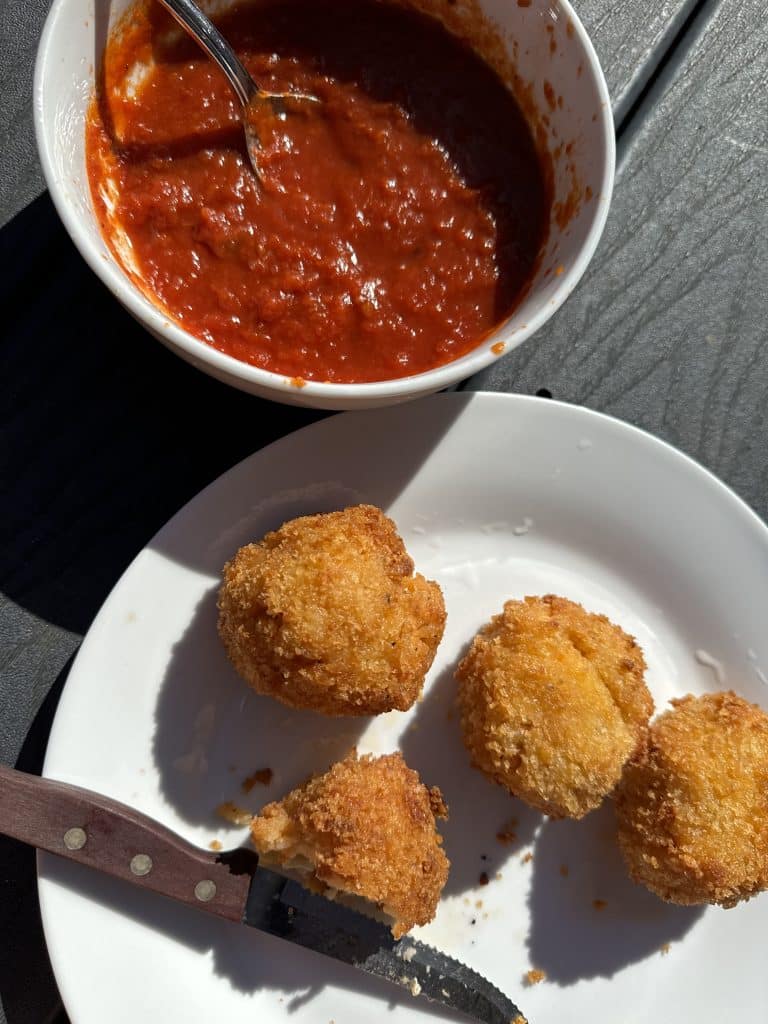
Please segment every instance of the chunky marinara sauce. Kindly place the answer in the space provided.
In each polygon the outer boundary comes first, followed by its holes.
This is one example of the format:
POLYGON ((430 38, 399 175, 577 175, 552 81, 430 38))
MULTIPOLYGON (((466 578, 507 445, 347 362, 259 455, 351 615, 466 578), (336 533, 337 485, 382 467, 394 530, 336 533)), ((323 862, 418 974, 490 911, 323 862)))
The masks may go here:
POLYGON ((88 165, 92 192, 104 233, 149 297, 190 333, 244 362, 301 379, 345 382, 385 380, 422 372, 465 354, 514 309, 531 278, 548 226, 550 194, 527 121, 499 77, 467 46, 426 15, 375 0, 284 0, 237 7, 219 23, 258 82, 268 90, 310 92, 320 103, 293 107, 286 120, 263 123, 263 187, 255 179, 246 155, 239 108, 224 77, 156 4, 136 8, 109 42, 87 132, 88 165))

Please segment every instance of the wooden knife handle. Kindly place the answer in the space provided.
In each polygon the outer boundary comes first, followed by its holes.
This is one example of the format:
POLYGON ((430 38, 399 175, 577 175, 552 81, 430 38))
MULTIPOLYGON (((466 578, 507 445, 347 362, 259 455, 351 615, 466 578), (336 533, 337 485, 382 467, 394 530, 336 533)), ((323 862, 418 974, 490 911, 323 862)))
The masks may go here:
POLYGON ((33 846, 80 863, 233 921, 242 921, 252 877, 258 863, 257 854, 246 849, 217 854, 199 849, 156 821, 112 799, 78 787, 23 773, 0 764, 0 832, 33 846))

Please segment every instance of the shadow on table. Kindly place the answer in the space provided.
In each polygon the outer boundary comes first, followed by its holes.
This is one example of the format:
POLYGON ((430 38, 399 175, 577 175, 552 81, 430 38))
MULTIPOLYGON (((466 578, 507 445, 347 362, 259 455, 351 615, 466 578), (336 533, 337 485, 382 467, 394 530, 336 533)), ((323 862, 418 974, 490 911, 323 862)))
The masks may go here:
MULTIPOLYGON (((327 987, 346 989, 376 998, 390 1010, 400 1006, 415 1008, 413 996, 384 981, 369 976, 347 965, 248 927, 234 924, 88 870, 80 865, 46 856, 44 864, 45 876, 62 887, 188 949, 197 956, 192 976, 207 975, 222 980, 244 994, 273 993, 284 1012, 293 1013, 313 1000, 327 987)), ((417 1005, 421 1014, 447 1021, 466 1022, 465 1017, 420 1001, 417 1005)), ((169 978, 169 985, 178 983, 179 979, 169 978)))
MULTIPOLYGON (((413 481, 428 458, 473 399, 472 393, 455 393, 441 402, 405 404, 399 407, 348 412, 342 422, 335 417, 315 425, 313 431, 287 437, 254 461, 246 460, 179 514, 172 526, 161 531, 151 542, 151 549, 183 566, 220 578, 223 565, 241 545, 256 540, 294 517, 338 510, 353 504, 370 503, 386 510, 413 481)), ((443 495, 450 490, 451 482, 440 480, 443 495)), ((442 497, 434 495, 432 502, 437 507, 442 497)))
POLYGON ((549 982, 566 986, 583 979, 609 977, 618 971, 653 954, 661 955, 665 944, 680 940, 702 915, 702 908, 687 908, 667 904, 628 878, 617 843, 613 808, 608 800, 603 806, 580 821, 547 821, 537 836, 533 860, 533 878, 529 901, 531 923, 528 941, 531 965, 545 971, 549 982))
MULTIPOLYGON (((0 282, 4 313, 4 342, 0 355, 0 376, 10 384, 3 396, 7 430, 4 515, 0 527, 0 591, 38 617, 74 632, 84 633, 115 581, 156 530, 205 484, 245 456, 289 432, 320 419, 325 413, 282 406, 235 391, 184 364, 144 332, 112 298, 77 254, 59 222, 47 195, 37 200, 0 233, 0 253, 8 270, 0 282), (46 280, 46 303, 37 302, 42 279, 46 280), (64 309, 87 311, 87 315, 61 316, 64 309)), ((287 492, 260 491, 257 470, 247 481, 253 493, 263 499, 257 515, 246 501, 243 520, 232 524, 208 568, 217 574, 238 545, 292 515, 328 509, 363 497, 340 485, 295 491, 296 466, 285 466, 287 492)), ((381 504, 398 495, 464 406, 457 398, 419 434, 399 432, 395 421, 385 482, 382 465, 369 466, 369 477, 381 504)), ((188 545, 189 537, 163 537, 157 547, 170 557, 191 565, 212 545, 205 517, 198 521, 200 546, 188 545)), ((350 444, 367 465, 366 414, 360 414, 350 444)), ((192 642, 188 636, 180 645, 171 675, 182 665, 192 642)), ((169 676, 168 689, 184 700, 190 691, 169 676)))
POLYGON ((325 415, 319 411, 282 406, 247 395, 210 378, 179 359, 144 331, 108 292, 78 254, 59 221, 49 197, 44 194, 0 231, 0 301, 3 311, 3 342, 0 352, 0 377, 3 381, 4 465, 4 504, 0 532, 0 591, 36 616, 71 631, 83 634, 120 574, 166 520, 212 479, 256 449, 325 415))
MULTIPOLYGON (((48 195, 43 195, 0 231, 0 303, 3 309, 3 344, 0 350, 0 378, 8 384, 3 393, 5 504, 0 530, 0 591, 36 616, 71 631, 83 634, 120 574, 156 531, 186 502, 229 467, 273 441, 327 416, 326 412, 276 404, 232 389, 186 364, 144 331, 110 294, 80 257, 59 221, 48 195)), ((384 504, 407 484, 462 406, 454 402, 445 404, 445 419, 432 419, 419 434, 400 432, 394 419, 387 487, 379 486, 376 466, 369 467, 372 486, 384 504)), ((366 460, 367 413, 361 413, 349 444, 366 460)), ((168 555, 194 565, 196 552, 171 544, 168 555)), ((287 488, 296 487, 296 466, 284 466, 287 488)), ((265 496, 255 471, 250 484, 255 495, 265 496)))
POLYGON ((308 711, 295 711, 268 697, 256 695, 231 667, 217 634, 216 585, 202 598, 186 631, 175 646, 161 686, 156 707, 153 753, 163 795, 182 819, 218 831, 227 826, 215 809, 226 800, 253 812, 305 780, 312 773, 322 771, 347 754, 371 720, 367 718, 331 718, 308 711), (241 785, 254 771, 268 768, 274 773, 269 786, 257 784, 246 794, 241 785))
MULTIPOLYGON (((49 962, 42 926, 37 889, 36 850, 19 842, 0 835, 0 933, 4 938, 0 945, 0 1004, 8 1024, 28 1024, 39 1021, 48 1024, 68 1024, 49 962)), ((15 765, 19 770, 33 774, 41 773, 47 741, 54 715, 71 663, 71 659, 57 678, 35 717, 15 765)))
POLYGON ((511 796, 501 787, 492 783, 478 770, 472 767, 469 755, 463 743, 458 714, 455 708, 456 683, 453 678, 455 667, 452 663, 435 679, 424 699, 418 704, 414 718, 400 740, 400 746, 407 764, 416 770, 427 785, 438 784, 448 805, 449 819, 439 825, 451 867, 444 895, 461 894, 477 888, 482 872, 492 878, 519 849, 531 842, 542 816, 511 796), (496 835, 507 830, 515 835, 506 842, 500 842, 496 835))

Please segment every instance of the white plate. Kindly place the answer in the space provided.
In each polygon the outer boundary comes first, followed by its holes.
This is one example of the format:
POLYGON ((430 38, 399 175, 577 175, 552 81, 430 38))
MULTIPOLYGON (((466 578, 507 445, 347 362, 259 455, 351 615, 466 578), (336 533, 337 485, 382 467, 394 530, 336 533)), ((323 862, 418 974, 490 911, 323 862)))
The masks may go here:
MULTIPOLYGON (((203 847, 216 837, 227 847, 245 840, 245 831, 227 827, 213 811, 226 798, 255 809, 347 751, 351 744, 379 753, 400 747, 426 781, 442 786, 452 811, 444 836, 453 868, 436 920, 419 935, 474 967, 519 1001, 532 1024, 763 1021, 768 990, 764 959, 768 895, 729 911, 669 907, 626 880, 615 844, 610 805, 577 822, 546 822, 470 769, 451 709, 453 664, 476 629, 510 597, 555 591, 606 614, 636 636, 647 654, 649 683, 659 708, 673 695, 727 686, 764 705, 768 697, 768 530, 732 492, 694 462, 642 432, 584 409, 519 396, 450 394, 387 410, 342 415, 315 424, 246 459, 184 507, 132 563, 100 611, 71 670, 50 739, 45 774, 100 790, 142 809, 203 847), (420 571, 442 583, 449 622, 422 702, 409 714, 392 713, 375 720, 336 720, 293 712, 251 693, 229 667, 215 633, 215 595, 220 567, 236 548, 290 517, 364 501, 378 504, 394 517, 420 571), (240 780, 265 765, 276 772, 272 786, 241 795, 240 780), (512 817, 519 818, 517 842, 502 846, 495 834, 512 817), (525 989, 521 977, 532 966, 547 971, 547 982, 525 989), (492 882, 477 884, 484 869, 492 882)), ((40 860, 41 906, 50 955, 73 1024, 310 1022, 344 1024, 437 1018, 427 1005, 325 959, 44 856, 40 860)))

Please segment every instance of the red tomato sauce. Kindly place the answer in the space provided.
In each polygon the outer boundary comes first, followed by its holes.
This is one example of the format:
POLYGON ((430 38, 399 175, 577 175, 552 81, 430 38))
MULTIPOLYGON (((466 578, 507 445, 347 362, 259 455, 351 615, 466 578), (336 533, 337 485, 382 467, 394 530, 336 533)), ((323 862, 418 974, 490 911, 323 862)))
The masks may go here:
POLYGON ((375 0, 270 0, 234 9, 218 23, 260 85, 271 91, 299 91, 317 96, 320 104, 293 105, 286 119, 263 122, 262 188, 253 174, 245 150, 240 109, 222 74, 156 4, 137 8, 110 39, 87 129, 87 160, 92 194, 103 233, 150 299, 191 334, 246 363, 305 380, 355 382, 394 379, 431 369, 467 353, 515 309, 530 282, 548 229, 551 195, 530 129, 513 96, 481 58, 429 16, 375 0))

